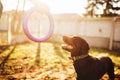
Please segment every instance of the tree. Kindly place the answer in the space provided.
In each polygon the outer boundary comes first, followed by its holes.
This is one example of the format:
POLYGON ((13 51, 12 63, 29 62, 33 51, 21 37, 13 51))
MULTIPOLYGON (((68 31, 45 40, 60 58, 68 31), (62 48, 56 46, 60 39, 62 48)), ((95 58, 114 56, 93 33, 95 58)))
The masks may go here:
POLYGON ((86 7, 86 11, 87 13, 85 15, 95 16, 99 14, 95 13, 99 10, 101 9, 99 8, 102 8, 103 12, 102 10, 103 14, 102 12, 101 16, 114 16, 119 15, 118 11, 120 10, 120 5, 119 4, 120 0, 88 0, 88 5, 86 7), (100 7, 100 6, 101 6, 102 7, 100 7))
POLYGON ((20 0, 17 0, 16 9, 17 10, 13 11, 11 25, 12 29, 12 33, 15 34, 20 34, 21 27, 22 23, 22 19, 23 15, 22 15, 24 11, 25 4, 25 0, 24 0, 23 5, 23 10, 21 11, 18 10, 20 2, 20 0))
POLYGON ((88 12, 84 15, 88 15, 93 16, 95 15, 95 8, 97 8, 96 3, 97 5, 97 1, 95 0, 88 0, 88 4, 86 8, 86 12, 88 12))
POLYGON ((1 0, 0 1, 0 18, 3 10, 3 6, 1 2, 1 0))

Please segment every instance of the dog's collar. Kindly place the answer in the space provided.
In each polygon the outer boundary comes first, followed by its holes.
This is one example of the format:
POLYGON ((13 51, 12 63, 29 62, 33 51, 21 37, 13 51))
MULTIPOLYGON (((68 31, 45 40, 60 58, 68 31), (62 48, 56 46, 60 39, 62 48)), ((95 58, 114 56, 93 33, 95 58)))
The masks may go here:
POLYGON ((70 57, 68 58, 74 61, 86 58, 88 55, 87 53, 87 55, 83 55, 79 56, 70 57))

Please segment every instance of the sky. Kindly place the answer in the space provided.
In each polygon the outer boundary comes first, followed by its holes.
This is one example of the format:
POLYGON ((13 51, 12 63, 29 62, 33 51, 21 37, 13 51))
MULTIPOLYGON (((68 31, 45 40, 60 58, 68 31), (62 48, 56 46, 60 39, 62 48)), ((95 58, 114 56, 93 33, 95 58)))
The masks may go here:
MULTIPOLYGON (((88 0, 25 0, 26 1, 25 6, 25 10, 27 10, 31 8, 32 6, 41 5, 39 3, 42 1, 44 3, 49 7, 50 11, 50 12, 55 13, 76 13, 80 14, 85 13, 85 11, 84 7, 85 7, 87 2, 86 1, 88 0)), ((5 11, 12 10, 16 10, 18 2, 19 1, 18 9, 21 10, 23 10, 23 6, 24 0, 14 0, 15 1, 11 0, 2 0, 2 1, 4 8, 3 10, 5 11)))

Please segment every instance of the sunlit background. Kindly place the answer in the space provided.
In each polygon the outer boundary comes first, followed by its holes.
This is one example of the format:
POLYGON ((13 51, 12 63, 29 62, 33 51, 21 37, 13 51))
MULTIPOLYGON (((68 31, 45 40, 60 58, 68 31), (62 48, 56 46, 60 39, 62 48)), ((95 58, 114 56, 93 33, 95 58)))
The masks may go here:
POLYGON ((3 12, 4 11, 17 10, 27 10, 33 6, 39 5, 39 7, 41 2, 42 2, 46 4, 49 8, 51 12, 51 13, 55 14, 60 13, 76 13, 81 15, 85 13, 86 13, 86 9, 85 9, 88 5, 88 1, 90 1, 89 4, 90 4, 92 5, 88 7, 90 8, 91 10, 93 6, 94 8, 95 14, 103 14, 106 7, 106 9, 109 9, 111 7, 112 9, 112 6, 110 5, 112 2, 113 7, 117 9, 114 12, 111 8, 110 11, 110 12, 120 14, 120 10, 118 10, 120 6, 120 1, 117 0, 113 1, 108 1, 109 3, 107 6, 107 1, 98 1, 92 0, 94 1, 90 0, 92 1, 88 0, 13 0, 15 1, 11 0, 1 0, 3 4, 4 8, 3 12))
MULTIPOLYGON (((41 0, 44 2, 49 6, 51 12, 56 14, 57 13, 76 13, 80 14, 85 13, 85 11, 84 7, 86 6, 87 2, 86 1, 88 0, 41 0)), ((20 10, 23 10, 23 6, 25 5, 24 10, 27 10, 31 7, 35 5, 34 3, 37 2, 39 2, 39 0, 38 1, 36 0, 25 0, 25 4, 24 5, 24 0, 15 0, 14 1, 12 0, 2 0, 2 2, 4 6, 4 11, 12 10, 16 10, 17 7, 19 11, 20 10), (19 1, 19 5, 18 2, 18 1, 19 1)))
MULTIPOLYGON (((33 80, 75 80, 76 75, 75 70, 73 66, 73 63, 67 58, 72 55, 70 53, 61 48, 61 44, 64 44, 62 39, 63 35, 70 36, 78 36, 82 37, 87 41, 90 46, 90 50, 89 51, 90 55, 95 56, 93 57, 105 56, 109 56, 112 60, 115 65, 115 75, 116 79, 114 80, 120 80, 120 0, 0 0, 2 2, 3 6, 3 13, 1 8, 2 14, 0 20, 0 80, 22 80, 26 79, 33 80), (30 39, 25 35, 23 27, 23 22, 25 14, 27 14, 27 10, 29 10, 29 9, 34 6, 35 6, 39 8, 31 13, 28 17, 27 26, 29 28, 29 32, 34 36, 38 38, 41 38, 49 34, 49 30, 51 26, 51 22, 52 20, 54 24, 54 28, 53 33, 47 41, 41 42, 35 42, 30 39), (43 12, 39 12, 42 6, 47 8, 52 14, 53 20, 48 18, 50 17, 46 14, 41 13, 43 12)), ((103 80, 108 80, 108 78, 106 76, 102 78, 107 78, 107 79, 100 79, 103 80)))

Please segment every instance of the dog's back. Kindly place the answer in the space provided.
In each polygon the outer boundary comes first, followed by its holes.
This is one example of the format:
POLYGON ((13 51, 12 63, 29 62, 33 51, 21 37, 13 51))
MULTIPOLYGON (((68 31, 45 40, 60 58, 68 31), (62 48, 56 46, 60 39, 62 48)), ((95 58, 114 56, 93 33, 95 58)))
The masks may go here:
POLYGON ((74 66, 77 74, 77 80, 98 80, 106 73, 108 73, 111 80, 114 80, 114 66, 110 58, 106 57, 103 57, 99 59, 91 57, 92 56, 89 56, 83 59, 79 60, 78 60, 74 62, 74 66))
POLYGON ((89 45, 85 40, 80 37, 78 37, 76 36, 71 38, 66 36, 63 36, 63 41, 65 42, 66 46, 61 47, 65 50, 69 51, 71 54, 71 58, 73 59, 75 70, 77 74, 77 80, 98 80, 106 73, 108 73, 110 80, 114 80, 114 66, 111 59, 108 57, 104 57, 97 59, 99 58, 95 58, 89 55, 89 45))

